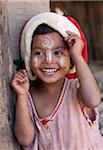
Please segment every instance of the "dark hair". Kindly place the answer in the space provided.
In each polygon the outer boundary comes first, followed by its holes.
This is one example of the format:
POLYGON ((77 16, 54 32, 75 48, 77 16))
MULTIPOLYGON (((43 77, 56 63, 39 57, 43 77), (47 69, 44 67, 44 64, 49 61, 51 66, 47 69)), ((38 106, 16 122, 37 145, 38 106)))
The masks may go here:
POLYGON ((44 23, 43 23, 39 25, 35 30, 32 36, 31 49, 32 47, 32 45, 34 36, 44 34, 55 32, 57 32, 63 39, 63 36, 57 31, 51 27, 44 23))
POLYGON ((32 37, 34 37, 36 35, 44 34, 48 33, 57 32, 60 34, 60 33, 51 27, 44 23, 43 23, 39 25, 35 30, 32 37))

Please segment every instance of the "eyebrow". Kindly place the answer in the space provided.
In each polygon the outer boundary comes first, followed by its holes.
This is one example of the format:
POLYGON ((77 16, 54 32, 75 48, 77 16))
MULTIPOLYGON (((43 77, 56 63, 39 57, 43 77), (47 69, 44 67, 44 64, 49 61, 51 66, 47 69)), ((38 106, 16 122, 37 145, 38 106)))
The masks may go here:
POLYGON ((32 51, 36 49, 43 50, 43 49, 39 47, 35 47, 31 49, 32 51))
MULTIPOLYGON (((68 46, 64 45, 60 45, 60 46, 53 47, 54 51, 56 49, 62 48, 66 48, 68 46)), ((31 51, 34 51, 36 49, 43 50, 44 51, 46 49, 39 47, 35 47, 31 49, 33 50, 31 51)))
POLYGON ((53 49, 65 48, 67 47, 65 46, 58 46, 53 49))
POLYGON ((31 49, 42 49, 39 47, 34 47, 31 49))

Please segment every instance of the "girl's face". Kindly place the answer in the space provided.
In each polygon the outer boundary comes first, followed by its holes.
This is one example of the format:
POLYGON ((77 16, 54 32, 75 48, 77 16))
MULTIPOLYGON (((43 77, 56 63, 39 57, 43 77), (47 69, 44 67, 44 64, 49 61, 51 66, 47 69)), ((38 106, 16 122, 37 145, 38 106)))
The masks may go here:
POLYGON ((70 58, 69 54, 68 49, 62 37, 56 32, 51 32, 53 33, 49 33, 41 35, 36 35, 33 39, 31 55, 31 68, 34 74, 36 74, 36 76, 44 82, 47 83, 53 83, 61 80, 64 79, 65 75, 69 72, 70 66, 70 58))

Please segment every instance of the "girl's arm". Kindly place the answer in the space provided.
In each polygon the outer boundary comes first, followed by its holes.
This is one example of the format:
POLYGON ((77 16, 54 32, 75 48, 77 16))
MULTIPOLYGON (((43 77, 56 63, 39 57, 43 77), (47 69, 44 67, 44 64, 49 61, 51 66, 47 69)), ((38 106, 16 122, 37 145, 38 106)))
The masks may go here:
POLYGON ((64 39, 66 40, 69 45, 70 48, 69 53, 73 60, 74 64, 76 67, 76 69, 80 85, 79 91, 79 95, 81 96, 82 103, 86 106, 90 108, 93 108, 97 106, 100 102, 100 92, 96 82, 91 71, 85 61, 82 55, 82 52, 84 45, 83 41, 75 34, 71 32, 68 32, 68 37, 64 39))
POLYGON ((28 99, 28 95, 19 95, 18 97, 17 95, 16 106, 15 122, 14 127, 14 132, 17 138, 17 139, 21 145, 27 146, 31 144, 32 144, 33 141, 35 136, 35 129, 31 119, 30 116, 28 109, 28 103, 27 105, 28 99))
POLYGON ((77 75, 79 80, 80 86, 79 90, 79 94, 81 97, 82 101, 84 105, 90 108, 93 108, 97 106, 100 102, 100 92, 96 82, 91 71, 85 61, 82 56, 78 58, 77 58, 74 60, 77 71, 77 75))
POLYGON ((35 134, 35 128, 30 117, 28 107, 28 96, 29 86, 29 82, 26 71, 24 70, 22 70, 20 71, 14 75, 14 77, 12 81, 12 86, 15 92, 17 97, 16 100, 16 110, 15 117, 14 132, 17 138, 17 139, 21 145, 23 145, 27 146, 31 144, 33 142, 35 134))

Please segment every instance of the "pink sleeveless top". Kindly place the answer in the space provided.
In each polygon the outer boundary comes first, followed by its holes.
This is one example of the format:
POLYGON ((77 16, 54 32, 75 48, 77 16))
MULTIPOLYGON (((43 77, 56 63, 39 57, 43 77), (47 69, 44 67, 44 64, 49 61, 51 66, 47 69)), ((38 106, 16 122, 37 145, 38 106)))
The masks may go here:
POLYGON ((53 111, 50 116, 46 117, 47 118, 40 119, 38 115, 34 104, 33 103, 32 97, 29 95, 28 105, 31 118, 36 129, 36 133, 35 135, 33 144, 27 147, 24 147, 24 150, 103 150, 103 139, 100 133, 98 125, 98 114, 96 109, 94 109, 95 119, 93 122, 90 120, 88 115, 86 114, 85 107, 83 109, 79 103, 79 99, 77 94, 78 82, 76 79, 68 80, 70 79, 65 78, 65 82, 57 105, 53 111))

